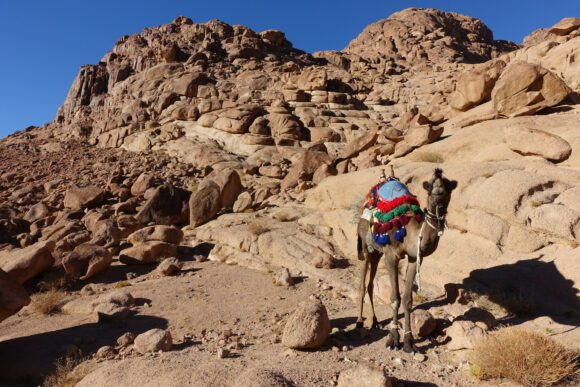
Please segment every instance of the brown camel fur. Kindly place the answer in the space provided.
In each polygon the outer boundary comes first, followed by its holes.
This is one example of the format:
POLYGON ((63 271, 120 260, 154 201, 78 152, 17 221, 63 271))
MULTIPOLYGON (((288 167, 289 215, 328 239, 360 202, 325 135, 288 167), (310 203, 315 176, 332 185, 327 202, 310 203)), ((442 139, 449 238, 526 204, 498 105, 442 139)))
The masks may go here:
POLYGON ((360 309, 357 321, 357 328, 363 328, 363 309, 365 290, 368 292, 371 304, 372 322, 373 329, 379 325, 375 314, 373 298, 373 282, 381 256, 384 255, 391 286, 391 293, 390 298, 392 310, 392 320, 388 327, 389 331, 387 346, 391 348, 398 348, 400 341, 398 327, 398 313, 401 302, 401 297, 399 289, 398 268, 399 261, 407 257, 408 262, 402 299, 404 315, 404 351, 411 352, 415 351, 410 323, 410 316, 412 305, 412 293, 416 272, 419 235, 423 229, 420 245, 420 254, 421 260, 434 252, 438 245, 440 234, 444 229, 445 216, 452 192, 457 187, 457 182, 444 178, 440 169, 436 169, 431 180, 423 182, 423 187, 428 193, 425 224, 422 228, 416 220, 412 220, 406 225, 407 233, 403 243, 396 242, 393 237, 394 231, 390 231, 392 243, 383 247, 376 245, 371 235, 370 224, 367 220, 361 218, 358 224, 358 230, 357 247, 359 260, 363 260, 360 281, 360 309), (365 287, 367 272, 370 265, 369 282, 365 287))

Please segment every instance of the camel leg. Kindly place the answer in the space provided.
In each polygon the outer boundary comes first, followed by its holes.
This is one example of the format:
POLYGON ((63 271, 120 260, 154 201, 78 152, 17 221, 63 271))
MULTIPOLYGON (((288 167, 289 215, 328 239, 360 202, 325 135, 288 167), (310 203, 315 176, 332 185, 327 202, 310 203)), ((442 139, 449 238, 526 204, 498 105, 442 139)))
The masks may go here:
POLYGON ((375 329, 379 326, 375 311, 374 304, 374 279, 376 275, 378 266, 380 260, 380 256, 370 256, 370 269, 369 280, 367 290, 370 300, 371 309, 372 317, 372 328, 375 329))
POLYGON ((413 299, 412 297, 414 278, 415 280, 417 261, 415 257, 409 257, 405 281, 405 287, 402 299, 402 303, 404 314, 404 337, 403 350, 408 353, 413 353, 416 349, 413 343, 413 338, 411 330, 411 314, 413 299))
POLYGON ((366 281, 367 269, 369 265, 369 255, 368 251, 364 251, 364 260, 362 264, 360 275, 360 279, 359 310, 359 315, 356 324, 356 328, 359 329, 363 328, 364 324, 363 316, 363 312, 365 293, 366 288, 365 283, 366 281))
POLYGON ((386 346, 392 349, 399 348, 400 340, 398 328, 398 314, 400 303, 400 298, 398 282, 398 258, 391 254, 385 254, 386 264, 389 275, 391 290, 390 298, 392 311, 392 319, 388 326, 389 331, 386 346))

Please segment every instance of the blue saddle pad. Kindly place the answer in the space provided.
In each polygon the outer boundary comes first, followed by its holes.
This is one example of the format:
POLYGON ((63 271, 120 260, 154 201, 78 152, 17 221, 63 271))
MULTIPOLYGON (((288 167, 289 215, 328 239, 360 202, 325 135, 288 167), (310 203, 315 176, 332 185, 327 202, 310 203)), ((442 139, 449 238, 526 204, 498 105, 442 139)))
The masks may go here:
POLYGON ((412 195, 408 189, 404 184, 399 181, 395 180, 390 180, 385 183, 380 187, 378 191, 380 198, 384 201, 390 201, 396 198, 400 197, 404 195, 412 195))

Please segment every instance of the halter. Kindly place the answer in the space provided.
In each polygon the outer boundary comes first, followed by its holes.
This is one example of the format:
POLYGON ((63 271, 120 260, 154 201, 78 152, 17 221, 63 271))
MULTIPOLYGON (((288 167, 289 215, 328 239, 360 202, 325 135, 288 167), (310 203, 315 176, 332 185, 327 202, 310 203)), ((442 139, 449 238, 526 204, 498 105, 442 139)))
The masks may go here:
POLYGON ((448 226, 445 217, 445 213, 441 214, 439 210, 440 206, 436 206, 436 210, 435 214, 431 213, 427 208, 424 209, 425 217, 425 221, 422 223, 418 238, 417 245, 417 256, 416 271, 415 282, 418 288, 418 292, 422 291, 421 290, 420 277, 421 255, 421 242, 423 238, 423 232, 426 224, 433 229, 437 231, 437 236, 440 237, 443 235, 444 229, 448 226), (434 221, 436 224, 434 225, 434 221))

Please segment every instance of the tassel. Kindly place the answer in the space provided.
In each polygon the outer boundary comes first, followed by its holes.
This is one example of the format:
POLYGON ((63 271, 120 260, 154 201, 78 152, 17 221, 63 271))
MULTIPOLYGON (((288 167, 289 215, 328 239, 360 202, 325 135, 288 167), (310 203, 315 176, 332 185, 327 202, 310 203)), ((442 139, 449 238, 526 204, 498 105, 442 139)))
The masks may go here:
POLYGON ((400 230, 401 234, 403 238, 406 237, 407 234, 405 226, 404 228, 403 226, 400 230))

